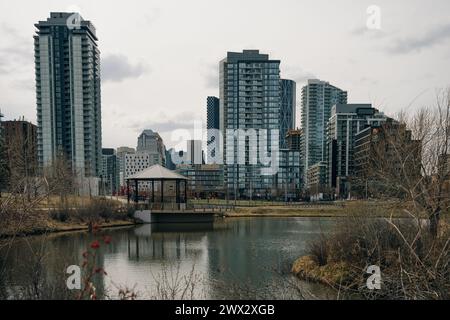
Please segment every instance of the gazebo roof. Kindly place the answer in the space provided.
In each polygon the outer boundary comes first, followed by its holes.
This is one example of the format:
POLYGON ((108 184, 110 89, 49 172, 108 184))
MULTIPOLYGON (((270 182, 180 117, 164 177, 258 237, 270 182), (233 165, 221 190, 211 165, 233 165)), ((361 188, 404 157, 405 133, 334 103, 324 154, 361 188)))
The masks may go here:
POLYGON ((164 167, 158 164, 156 164, 139 172, 134 175, 127 178, 127 180, 188 180, 188 178, 175 172, 164 167))

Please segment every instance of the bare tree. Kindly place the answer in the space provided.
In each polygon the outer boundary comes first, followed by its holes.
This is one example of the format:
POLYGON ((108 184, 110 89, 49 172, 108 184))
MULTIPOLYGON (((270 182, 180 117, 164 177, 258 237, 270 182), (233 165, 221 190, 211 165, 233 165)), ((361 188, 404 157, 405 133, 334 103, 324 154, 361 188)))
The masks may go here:
POLYGON ((437 92, 436 106, 421 108, 414 115, 409 115, 405 112, 400 112, 398 121, 389 122, 381 126, 373 139, 368 162, 364 164, 366 171, 359 178, 359 187, 377 198, 396 200, 395 206, 401 206, 411 216, 417 219, 425 217, 429 220, 429 230, 434 237, 438 236, 440 219, 443 212, 449 212, 450 196, 447 188, 449 177, 450 113, 450 90, 437 92))
POLYGON ((44 176, 48 184, 48 191, 49 201, 48 205, 50 206, 50 195, 54 194, 59 196, 59 211, 68 211, 69 207, 68 196, 74 194, 75 182, 75 175, 65 155, 61 151, 53 161, 51 165, 44 168, 44 176))

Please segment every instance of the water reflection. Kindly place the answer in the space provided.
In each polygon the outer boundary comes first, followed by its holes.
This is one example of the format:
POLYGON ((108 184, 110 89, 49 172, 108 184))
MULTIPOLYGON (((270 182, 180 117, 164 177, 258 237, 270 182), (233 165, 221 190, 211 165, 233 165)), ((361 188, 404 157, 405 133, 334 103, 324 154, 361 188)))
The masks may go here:
MULTIPOLYGON (((157 298, 156 285, 167 272, 176 273, 181 277, 189 275, 194 265, 195 272, 202 279, 196 282, 196 297, 217 299, 236 298, 245 298, 249 291, 267 292, 269 284, 272 290, 284 290, 286 280, 293 280, 289 272, 290 267, 296 258, 304 254, 308 242, 316 237, 322 232, 328 232, 336 221, 332 219, 316 218, 242 218, 219 220, 213 223, 187 224, 166 224, 148 225, 104 231, 99 235, 106 234, 111 235, 113 240, 109 246, 103 245, 99 250, 96 263, 107 271, 108 277, 97 277, 95 285, 100 296, 108 295, 114 298, 118 287, 134 287, 142 298, 157 298)), ((35 237, 15 241, 12 245, 0 249, 0 263, 3 268, 3 281, 7 289, 5 294, 10 296, 19 289, 27 286, 35 264, 36 251, 42 250, 45 254, 43 261, 43 282, 49 287, 60 287, 65 284, 63 272, 66 266, 73 264, 81 265, 83 253, 96 236, 86 233, 70 233, 70 234, 35 237)), ((305 288, 322 297, 332 293, 321 286, 302 283, 305 288)), ((57 297, 56 292, 51 298, 57 297)))

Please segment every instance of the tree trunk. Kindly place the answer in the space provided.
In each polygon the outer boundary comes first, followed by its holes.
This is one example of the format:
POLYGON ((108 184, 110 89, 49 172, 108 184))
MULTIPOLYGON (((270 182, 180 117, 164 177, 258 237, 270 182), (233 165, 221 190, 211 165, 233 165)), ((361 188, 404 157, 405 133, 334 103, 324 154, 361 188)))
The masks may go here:
POLYGON ((440 208, 438 207, 433 213, 430 217, 430 234, 431 234, 433 238, 437 238, 438 234, 438 230, 440 217, 440 208))

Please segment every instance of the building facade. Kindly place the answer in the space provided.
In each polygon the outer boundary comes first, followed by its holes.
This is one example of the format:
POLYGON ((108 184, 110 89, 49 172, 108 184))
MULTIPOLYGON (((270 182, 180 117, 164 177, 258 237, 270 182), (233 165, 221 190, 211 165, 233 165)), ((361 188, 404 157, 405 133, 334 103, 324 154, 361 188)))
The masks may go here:
POLYGON ((153 165, 158 164, 159 156, 145 152, 137 152, 133 154, 125 154, 125 180, 130 177, 143 170, 148 168, 153 165))
POLYGON ((125 159, 125 155, 128 154, 133 154, 135 153, 135 149, 130 147, 123 146, 118 148, 117 148, 116 152, 118 171, 119 169, 119 185, 120 187, 124 187, 126 186, 125 179, 125 164, 126 166, 125 159))
POLYGON ((120 187, 120 174, 119 176, 120 171, 118 158, 114 149, 112 148, 103 148, 102 151, 103 170, 102 171, 101 182, 102 194, 107 195, 114 195, 118 194, 120 187))
POLYGON ((162 139, 158 133, 148 129, 144 130, 138 138, 138 144, 136 149, 137 153, 146 153, 150 155, 153 162, 155 162, 151 164, 159 164, 165 167, 165 147, 162 139))
POLYGON ((162 166, 166 166, 166 150, 162 139, 158 133, 148 129, 142 132, 139 136, 136 151, 135 153, 126 153, 124 157, 125 161, 124 176, 124 180, 137 173, 154 165, 158 164, 162 166))
POLYGON ((135 149, 130 147, 122 146, 123 147, 118 147, 116 151, 116 154, 118 158, 119 166, 119 170, 120 172, 124 172, 125 170, 125 163, 124 159, 126 154, 133 154, 137 151, 135 149))
POLYGON ((213 164, 211 163, 217 162, 216 157, 220 155, 220 142, 216 141, 217 137, 214 133, 220 130, 220 102, 219 98, 210 95, 207 99, 207 160, 208 164, 213 164))
POLYGON ((279 147, 280 112, 281 105, 280 82, 280 60, 271 60, 267 54, 260 54, 258 50, 245 50, 241 52, 228 52, 226 57, 220 63, 220 127, 223 137, 223 156, 225 185, 231 197, 266 197, 273 192, 275 172, 269 167, 273 164, 261 160, 264 155, 260 151, 262 145, 266 147, 267 154, 278 153, 279 147))
POLYGON ((187 156, 186 163, 189 164, 194 165, 199 165, 204 164, 203 158, 202 141, 200 140, 187 140, 187 147, 186 158, 187 156))
POLYGON ((223 165, 213 164, 194 165, 184 164, 182 165, 177 165, 176 171, 180 174, 188 178, 189 191, 193 193, 197 197, 203 198, 220 197, 224 197, 223 170, 223 165))
POLYGON ((276 187, 277 192, 279 198, 285 201, 299 200, 302 183, 302 178, 303 174, 302 170, 300 152, 299 150, 280 149, 280 154, 279 169, 277 174, 276 187))
POLYGON ((403 190, 399 190, 398 185, 400 180, 415 187, 421 176, 421 142, 417 140, 412 139, 412 132, 406 128, 406 124, 402 123, 388 117, 385 122, 380 124, 372 124, 361 130, 355 135, 354 158, 354 175, 352 178, 352 191, 358 198, 364 198, 385 196, 396 197, 400 196, 403 190))
POLYGON ((25 120, 16 120, 12 121, 5 121, 0 124, 2 132, 8 171, 12 179, 19 179, 23 177, 31 177, 36 175, 38 171, 37 146, 37 126, 25 120))
POLYGON ((286 138, 288 131, 296 127, 296 84, 294 80, 281 79, 280 82, 281 98, 280 121, 280 140, 279 144, 281 149, 288 148, 286 138))
POLYGON ((329 193, 329 188, 327 184, 327 167, 328 169, 327 163, 321 161, 313 165, 308 168, 307 176, 307 191, 310 197, 311 201, 314 201, 327 200, 333 197, 329 193))
POLYGON ((287 149, 300 151, 301 149, 301 141, 303 133, 303 129, 290 129, 292 130, 288 130, 288 131, 285 138, 286 142, 286 145, 287 149))
POLYGON ((101 107, 100 92, 100 53, 97 45, 98 41, 95 28, 92 23, 79 17, 79 24, 74 26, 70 24, 76 13, 52 12, 46 21, 40 21, 34 25, 37 29, 34 41, 36 88, 38 132, 38 159, 40 166, 44 168, 51 165, 54 159, 59 156, 66 157, 74 173, 80 177, 99 177, 102 171, 101 107))
POLYGON ((355 175, 354 158, 355 136, 362 130, 371 125, 379 125, 386 121, 387 117, 369 104, 338 104, 333 106, 330 119, 328 123, 328 136, 327 143, 328 151, 327 155, 328 169, 328 173, 327 180, 330 188, 335 189, 338 196, 342 198, 350 196, 351 184, 350 178, 355 175))
POLYGON ((315 79, 311 79, 302 89, 301 106, 301 124, 303 132, 302 151, 304 162, 304 166, 305 172, 308 172, 308 167, 321 161, 326 161, 326 150, 327 132, 326 130, 328 121, 331 115, 331 109, 334 104, 347 104, 347 92, 340 89, 332 85, 327 82, 315 79))

